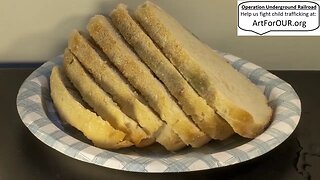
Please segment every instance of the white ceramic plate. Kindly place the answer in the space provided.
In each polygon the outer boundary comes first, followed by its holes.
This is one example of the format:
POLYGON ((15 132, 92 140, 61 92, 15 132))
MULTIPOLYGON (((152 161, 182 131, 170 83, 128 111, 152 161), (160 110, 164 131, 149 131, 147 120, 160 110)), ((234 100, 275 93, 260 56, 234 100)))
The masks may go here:
POLYGON ((22 120, 27 127, 36 137, 49 146, 66 155, 79 160, 107 167, 126 171, 145 172, 181 172, 202 170, 226 166, 246 161, 262 155, 273 149, 287 139, 294 130, 299 122, 301 111, 301 106, 299 98, 291 86, 285 82, 262 68, 244 60, 228 54, 224 54, 224 56, 232 66, 246 76, 262 90, 268 99, 270 105, 273 109, 273 116, 271 124, 264 133, 254 139, 246 139, 236 135, 222 142, 213 141, 201 148, 197 149, 188 148, 176 153, 172 153, 168 152, 158 145, 140 149, 132 147, 116 151, 109 151, 95 147, 78 131, 68 125, 61 122, 53 106, 52 100, 50 96, 49 79, 52 67, 56 65, 61 65, 63 57, 59 56, 47 62, 37 69, 25 80, 20 89, 17 98, 17 109, 22 120))

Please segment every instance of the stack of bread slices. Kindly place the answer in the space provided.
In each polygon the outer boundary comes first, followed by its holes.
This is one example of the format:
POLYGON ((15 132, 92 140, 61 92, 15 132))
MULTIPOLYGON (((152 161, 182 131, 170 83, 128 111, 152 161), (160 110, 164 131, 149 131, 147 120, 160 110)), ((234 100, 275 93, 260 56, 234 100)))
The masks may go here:
POLYGON ((244 76, 234 69, 218 54, 195 37, 173 18, 158 6, 150 2, 145 2, 130 14, 125 4, 120 4, 110 13, 109 17, 98 15, 91 18, 87 26, 89 36, 75 30, 71 35, 64 56, 63 67, 53 67, 50 79, 51 95, 56 108, 61 118, 79 130, 98 147, 109 149, 117 149, 131 146, 142 147, 148 146, 157 142, 170 151, 175 151, 188 146, 196 148, 200 147, 212 140, 224 140, 236 133, 247 138, 253 138, 262 133, 270 121, 272 112, 263 93, 244 76))

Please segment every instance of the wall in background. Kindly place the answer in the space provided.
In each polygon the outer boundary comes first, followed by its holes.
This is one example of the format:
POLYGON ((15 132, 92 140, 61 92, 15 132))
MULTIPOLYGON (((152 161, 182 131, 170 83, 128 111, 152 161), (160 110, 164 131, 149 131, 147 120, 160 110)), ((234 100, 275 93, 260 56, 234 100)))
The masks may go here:
MULTIPOLYGON (((67 44, 68 36, 73 29, 85 30, 86 24, 91 16, 95 14, 107 14, 120 2, 124 2, 131 8, 135 8, 143 0, 89 0, 31 0, 25 1, 11 0, 9 1, 0 1, 0 32, 1 36, 0 51, 0 63, 5 62, 37 62, 49 60, 53 57, 62 53, 67 44)), ((175 17, 191 31, 201 39, 215 49, 233 54, 253 62, 267 69, 315 69, 320 70, 320 58, 319 53, 320 37, 237 37, 236 33, 237 15, 236 1, 216 0, 186 0, 182 1, 162 0, 158 0, 157 3, 175 17)))

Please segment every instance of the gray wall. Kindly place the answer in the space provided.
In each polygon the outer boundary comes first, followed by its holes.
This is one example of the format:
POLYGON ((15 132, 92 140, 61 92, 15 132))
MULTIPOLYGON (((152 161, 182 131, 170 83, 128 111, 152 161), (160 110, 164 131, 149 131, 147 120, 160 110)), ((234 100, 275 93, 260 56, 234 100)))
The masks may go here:
MULTIPOLYGON (((230 53, 253 62, 268 69, 320 69, 319 47, 320 41, 320 37, 237 37, 236 32, 237 17, 236 0, 157 0, 157 4, 164 8, 201 39, 217 50, 230 53)), ((6 0, 0 0, 0 32, 1 36, 0 47, 0 62, 26 62, 45 61, 57 55, 62 54, 63 50, 66 46, 68 36, 73 29, 85 30, 85 26, 89 18, 95 14, 101 13, 106 14, 120 2, 125 2, 132 8, 144 1, 141 0, 61 0, 30 0, 26 1, 16 0, 4 1, 6 0)))

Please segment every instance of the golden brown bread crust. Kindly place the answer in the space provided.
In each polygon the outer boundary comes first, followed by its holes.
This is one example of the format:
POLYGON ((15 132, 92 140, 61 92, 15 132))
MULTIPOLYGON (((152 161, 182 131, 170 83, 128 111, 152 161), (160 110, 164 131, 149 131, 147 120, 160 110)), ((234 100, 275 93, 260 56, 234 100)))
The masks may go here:
POLYGON ((188 117, 187 117, 176 103, 172 97, 158 80, 154 77, 150 71, 139 59, 135 54, 124 42, 107 19, 104 16, 98 15, 91 19, 87 27, 90 35, 102 49, 109 58, 112 63, 116 66, 129 81, 146 99, 151 107, 153 107, 155 111, 159 113, 161 119, 165 120, 168 124, 186 144, 189 144, 193 147, 199 147, 207 143, 210 139, 192 123, 188 117))
POLYGON ((130 146, 133 144, 125 139, 126 134, 122 132, 113 128, 109 123, 105 121, 99 116, 82 106, 81 99, 75 99, 73 95, 70 93, 65 85, 66 79, 58 67, 53 67, 50 78, 50 84, 51 96, 53 100, 56 109, 61 118, 79 130, 98 147, 109 149, 117 149, 130 146))
POLYGON ((133 20, 124 4, 119 4, 110 14, 113 24, 117 28, 124 38, 135 50, 140 57, 163 83, 164 83, 170 92, 177 100, 186 114, 190 116, 200 129, 212 138, 222 140, 232 135, 234 132, 228 123, 218 115, 215 112, 211 107, 206 104, 206 101, 197 94, 169 61, 156 46, 148 36, 143 31, 139 25, 133 20))
POLYGON ((108 94, 103 91, 85 71, 76 58, 67 48, 64 54, 64 61, 63 66, 66 74, 76 88, 80 93, 83 99, 92 107, 95 112, 105 120, 109 122, 114 128, 122 131, 127 134, 128 139, 134 143, 138 147, 142 147, 147 146, 155 142, 155 137, 149 137, 137 123, 133 120, 125 115, 109 96, 108 94))
POLYGON ((156 141, 163 145, 167 150, 171 151, 175 151, 184 147, 185 147, 181 140, 171 129, 166 127, 167 125, 162 122, 153 112, 149 107, 140 102, 142 98, 132 91, 128 84, 120 76, 116 70, 112 68, 106 59, 102 59, 102 58, 82 35, 78 31, 74 31, 71 35, 69 39, 68 48, 76 55, 78 59, 88 72, 93 76, 95 80, 101 87, 103 89, 112 96, 112 99, 116 102, 123 112, 133 119, 137 120, 139 123, 149 135, 153 135, 156 137, 156 141), (167 130, 165 131, 162 130, 162 127, 167 130))
POLYGON ((224 62, 223 58, 207 46, 202 43, 185 30, 181 25, 170 16, 164 12, 161 8, 150 2, 147 2, 137 8, 135 12, 135 16, 144 29, 148 34, 157 44, 166 56, 198 93, 204 98, 210 106, 216 109, 218 114, 222 116, 232 127, 237 133, 245 137, 253 138, 260 134, 269 123, 271 119, 272 110, 268 107, 266 99, 260 91, 248 80, 241 74, 235 71, 231 66, 224 62), (237 91, 234 84, 240 84, 242 89, 238 96, 237 91), (218 67, 223 70, 216 69, 213 67, 218 67), (221 79, 227 79, 223 83, 221 79), (233 75, 228 77, 228 73, 233 75), (221 85, 216 83, 221 81, 221 85), (249 89, 246 93, 244 89, 249 89), (228 90, 229 94, 223 90, 228 90), (255 97, 258 101, 254 102, 255 97), (245 97, 238 99, 237 97, 245 97), (233 80, 238 82, 231 82, 233 80), (217 63, 220 65, 213 64, 217 63))
POLYGON ((220 114, 226 118, 228 118, 230 123, 235 131, 236 132, 241 135, 245 137, 252 138, 258 136, 264 129, 268 124, 263 125, 263 126, 259 125, 255 125, 255 123, 253 123, 253 117, 248 112, 244 111, 225 98, 219 98, 222 96, 217 95, 215 99, 215 105, 220 108, 219 109, 220 114))

